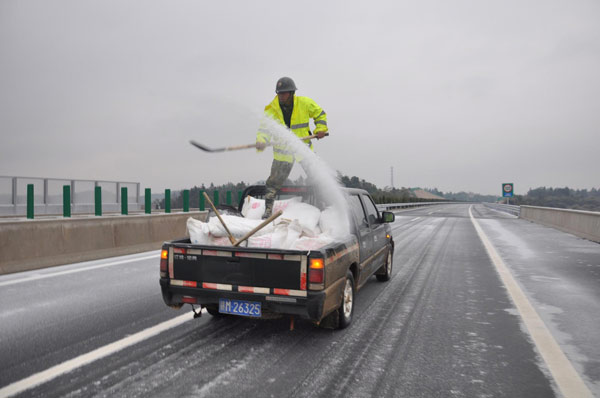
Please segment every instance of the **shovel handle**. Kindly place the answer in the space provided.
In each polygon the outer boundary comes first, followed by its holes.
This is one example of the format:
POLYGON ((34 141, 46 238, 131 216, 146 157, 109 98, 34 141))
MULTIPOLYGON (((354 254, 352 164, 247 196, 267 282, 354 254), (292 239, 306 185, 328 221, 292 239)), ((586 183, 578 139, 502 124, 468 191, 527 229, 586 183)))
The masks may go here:
MULTIPOLYGON (((308 136, 299 138, 304 141, 313 139, 317 138, 318 139, 317 135, 313 134, 308 136)), ((324 137, 329 136, 329 134, 328 132, 324 134, 324 137)))
POLYGON ((249 238, 261 229, 263 228, 278 217, 282 215, 282 211, 280 210, 273 214, 269 217, 269 218, 265 220, 260 224, 235 243, 234 242, 233 246, 237 246, 249 238))
MULTIPOLYGON (((214 153, 230 151, 245 149, 256 148, 256 143, 244 145, 219 148, 210 148, 191 139, 190 144, 206 152, 214 153)), ((314 134, 306 137, 299 138, 303 141, 307 141, 318 137, 314 134)), ((325 133, 325 137, 329 135, 329 133, 325 133)), ((273 144, 265 144, 265 147, 273 144)))
POLYGON ((208 202, 217 216, 227 233, 229 239, 232 244, 232 245, 236 245, 236 241, 235 239, 229 230, 227 226, 222 218, 220 214, 209 197, 206 193, 207 192, 203 192, 203 194, 205 198, 208 202))

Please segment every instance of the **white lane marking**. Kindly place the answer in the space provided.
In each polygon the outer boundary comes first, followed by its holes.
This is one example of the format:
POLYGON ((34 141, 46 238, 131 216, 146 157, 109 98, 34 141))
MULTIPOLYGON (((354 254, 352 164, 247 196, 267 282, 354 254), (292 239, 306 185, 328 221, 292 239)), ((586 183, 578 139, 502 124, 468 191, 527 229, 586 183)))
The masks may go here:
MULTIPOLYGON (((178 326, 193 319, 193 313, 189 312, 164 322, 92 351, 57 365, 9 385, 0 389, 0 398, 10 397, 52 380, 57 377, 102 358, 110 355, 142 341, 148 339, 165 331, 178 326)), ((206 313, 205 308, 201 312, 206 313)))
POLYGON ((126 260, 122 260, 91 266, 70 270, 62 271, 46 274, 40 274, 22 278, 7 281, 3 282, 0 282, 0 286, 4 286, 21 283, 34 281, 47 278, 69 274, 86 271, 107 267, 134 262, 151 259, 155 259, 158 261, 159 257, 158 254, 153 254, 153 255, 131 259, 126 260))
POLYGON ((591 393, 573 366, 547 328, 542 320, 517 283, 506 265, 471 212, 472 204, 469 209, 470 218, 495 267, 535 344, 563 395, 567 398, 574 397, 592 397, 591 393))
POLYGON ((422 217, 417 217, 412 219, 411 218, 410 222, 420 219, 422 217))

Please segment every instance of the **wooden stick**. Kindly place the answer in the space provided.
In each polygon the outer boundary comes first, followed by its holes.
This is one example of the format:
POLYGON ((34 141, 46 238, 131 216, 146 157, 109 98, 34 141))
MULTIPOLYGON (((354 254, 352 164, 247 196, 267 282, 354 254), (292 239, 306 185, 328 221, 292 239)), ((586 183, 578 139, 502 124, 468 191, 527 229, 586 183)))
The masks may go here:
POLYGON ((251 231, 245 235, 242 239, 241 239, 232 245, 234 246, 239 246, 239 244, 246 240, 278 217, 281 216, 282 212, 280 209, 279 211, 272 215, 267 219, 260 224, 251 231))
POLYGON ((205 198, 208 202, 217 216, 220 221, 225 229, 228 235, 229 239, 232 244, 232 245, 237 246, 235 238, 233 236, 226 225, 224 221, 211 200, 208 195, 204 191, 203 194, 205 198))
MULTIPOLYGON (((220 148, 210 148, 191 139, 190 144, 204 151, 213 153, 229 151, 239 150, 243 149, 256 148, 256 144, 250 144, 237 146, 233 146, 220 148)), ((309 136, 298 138, 303 141, 311 140, 318 137, 315 135, 309 135, 309 136)), ((265 146, 271 146, 272 144, 271 142, 265 146)), ((326 133, 325 136, 329 136, 329 133, 326 133)))

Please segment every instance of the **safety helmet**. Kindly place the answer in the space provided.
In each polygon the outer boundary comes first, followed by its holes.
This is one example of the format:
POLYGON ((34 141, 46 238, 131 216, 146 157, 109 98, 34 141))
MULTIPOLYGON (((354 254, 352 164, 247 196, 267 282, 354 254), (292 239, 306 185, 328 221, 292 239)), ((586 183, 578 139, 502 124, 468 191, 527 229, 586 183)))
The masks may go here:
POLYGON ((276 93, 289 92, 296 91, 297 89, 294 82, 291 78, 287 77, 282 77, 277 81, 276 88, 276 93))

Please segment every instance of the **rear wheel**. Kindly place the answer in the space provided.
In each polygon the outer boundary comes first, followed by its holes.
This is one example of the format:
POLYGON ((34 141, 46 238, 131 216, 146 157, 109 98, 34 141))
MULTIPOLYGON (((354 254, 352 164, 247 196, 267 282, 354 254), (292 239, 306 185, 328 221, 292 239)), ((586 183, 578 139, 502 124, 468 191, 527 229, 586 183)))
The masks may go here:
POLYGON ((226 314, 220 313, 217 306, 206 306, 207 312, 212 316, 217 318, 226 316, 226 314))
POLYGON ((386 262, 382 268, 386 271, 382 274, 377 274, 376 276, 379 282, 380 281, 389 281, 391 277, 392 273, 393 259, 393 252, 392 248, 390 248, 387 255, 386 262))
POLYGON ((354 306, 354 280, 353 275, 349 270, 347 273, 342 295, 342 302, 340 308, 338 309, 339 319, 339 328, 342 329, 348 326, 352 321, 353 312, 354 306))

